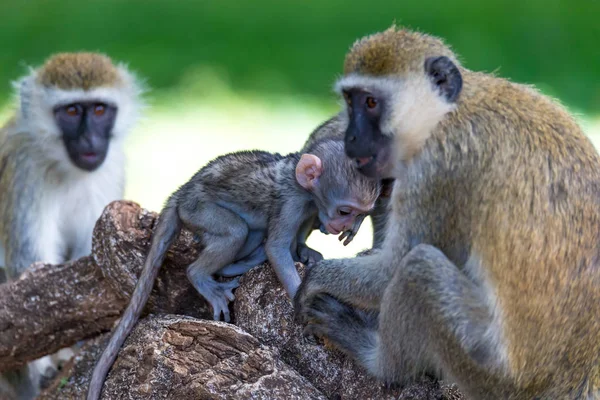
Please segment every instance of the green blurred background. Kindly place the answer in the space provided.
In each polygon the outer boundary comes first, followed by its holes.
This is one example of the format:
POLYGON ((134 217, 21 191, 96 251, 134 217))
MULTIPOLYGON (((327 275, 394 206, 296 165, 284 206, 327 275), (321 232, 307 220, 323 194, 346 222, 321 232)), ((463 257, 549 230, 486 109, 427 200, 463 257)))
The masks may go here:
MULTIPOLYGON (((359 2, 338 0, 172 1, 161 0, 25 1, 0 0, 0 122, 7 118, 11 105, 11 81, 26 73, 29 65, 37 66, 53 52, 83 50, 100 51, 126 63, 143 78, 151 89, 147 99, 150 106, 146 117, 127 140, 128 172, 127 197, 152 210, 159 210, 165 198, 211 158, 229 151, 252 148, 283 152, 298 150, 311 130, 339 109, 331 88, 341 69, 344 54, 355 38, 387 28, 394 22, 441 36, 457 51, 468 68, 494 72, 515 81, 533 83, 546 93, 559 99, 575 113, 594 142, 600 144, 600 44, 600 0, 488 0, 484 1, 374 0, 359 2)), ((348 255, 369 246, 371 228, 367 224, 352 245, 344 249, 334 238, 314 233, 310 243, 328 256, 348 255)))

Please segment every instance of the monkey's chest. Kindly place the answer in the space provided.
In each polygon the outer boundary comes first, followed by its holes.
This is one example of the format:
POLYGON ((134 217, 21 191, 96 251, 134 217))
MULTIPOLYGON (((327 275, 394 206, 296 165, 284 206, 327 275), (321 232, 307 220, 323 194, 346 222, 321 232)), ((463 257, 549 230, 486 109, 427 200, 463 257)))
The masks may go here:
POLYGON ((91 252, 92 233, 96 222, 105 207, 109 202, 119 199, 122 195, 117 188, 109 188, 105 191, 94 190, 93 185, 82 183, 58 190, 51 191, 44 197, 42 205, 41 231, 45 241, 49 247, 53 248, 57 256, 63 261, 74 259, 87 255, 91 252))

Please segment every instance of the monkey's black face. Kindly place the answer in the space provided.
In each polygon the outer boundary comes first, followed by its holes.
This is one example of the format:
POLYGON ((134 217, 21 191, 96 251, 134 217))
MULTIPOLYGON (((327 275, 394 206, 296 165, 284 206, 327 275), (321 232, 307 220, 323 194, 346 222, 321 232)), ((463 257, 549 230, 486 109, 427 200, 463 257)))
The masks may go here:
POLYGON ((79 168, 88 171, 93 171, 103 164, 106 157, 117 112, 117 108, 108 104, 96 102, 81 102, 55 107, 54 112, 56 121, 63 134, 62 138, 71 161, 79 168))
POLYGON ((392 139, 382 134, 380 128, 381 117, 385 104, 379 96, 361 89, 352 88, 343 91, 344 97, 348 105, 349 123, 345 136, 345 151, 348 157, 354 160, 359 171, 364 175, 375 178, 387 178, 391 167, 391 149, 392 139))

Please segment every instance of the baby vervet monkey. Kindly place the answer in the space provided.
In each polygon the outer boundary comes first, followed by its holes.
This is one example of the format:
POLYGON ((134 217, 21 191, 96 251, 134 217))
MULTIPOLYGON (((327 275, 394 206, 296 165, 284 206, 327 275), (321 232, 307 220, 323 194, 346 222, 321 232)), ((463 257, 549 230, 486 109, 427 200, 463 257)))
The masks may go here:
POLYGON ((378 181, 363 176, 354 168, 352 160, 345 156, 343 140, 325 140, 316 143, 304 153, 293 153, 285 156, 261 151, 241 151, 216 158, 200 170, 168 199, 155 228, 149 253, 129 305, 94 370, 88 393, 88 399, 99 399, 104 379, 124 341, 142 312, 167 251, 182 229, 186 228, 197 235, 204 246, 197 260, 187 267, 187 275, 193 286, 212 305, 215 321, 223 314, 225 322, 230 320, 228 303, 234 299, 233 291, 238 285, 239 277, 227 282, 217 282, 212 275, 232 276, 240 275, 268 258, 289 297, 293 298, 301 281, 294 263, 303 229, 312 225, 317 216, 329 233, 336 234, 352 231, 351 237, 357 231, 364 217, 373 207, 380 190, 378 181))
MULTIPOLYGON (((5 266, 5 274, 8 281, 16 280, 32 263, 38 261, 56 264, 88 255, 91 251, 92 234, 95 223, 106 205, 123 197, 124 187, 124 139, 136 123, 143 107, 140 96, 144 90, 137 78, 123 65, 116 64, 107 56, 95 53, 62 53, 51 56, 40 68, 35 68, 15 83, 17 106, 14 114, 0 130, 0 265, 5 266)), ((11 382, 14 387, 6 392, 14 392, 19 399, 34 398, 39 390, 41 375, 50 376, 56 372, 56 363, 47 356, 18 371, 10 371, 0 383, 11 382)))

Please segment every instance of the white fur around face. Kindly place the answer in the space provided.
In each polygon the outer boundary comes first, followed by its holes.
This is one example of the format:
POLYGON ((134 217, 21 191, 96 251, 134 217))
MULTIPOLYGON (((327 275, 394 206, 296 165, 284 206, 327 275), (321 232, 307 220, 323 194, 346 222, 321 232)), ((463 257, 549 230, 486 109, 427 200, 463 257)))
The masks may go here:
POLYGON ((33 139, 39 143, 39 147, 47 160, 57 162, 65 171, 78 169, 70 161, 61 138, 61 133, 55 121, 53 110, 57 105, 64 105, 77 101, 88 101, 92 100, 104 102, 117 106, 117 114, 113 130, 113 139, 110 146, 122 140, 138 121, 145 106, 141 101, 140 97, 144 90, 133 74, 122 65, 117 66, 122 83, 114 87, 98 87, 87 91, 82 89, 66 90, 55 87, 44 87, 37 82, 37 71, 32 69, 30 74, 14 83, 18 99, 20 99, 17 115, 15 134, 31 133, 33 139))
MULTIPOLYGON (((110 149, 105 162, 99 169, 91 173, 72 174, 66 179, 61 175, 48 175, 40 191, 42 195, 32 207, 37 208, 38 212, 32 230, 35 234, 35 246, 39 261, 56 264, 91 254, 92 235, 95 224, 106 206, 111 202, 123 198, 124 192, 124 154, 121 144, 110 149)), ((4 246, 0 242, 0 264, 5 265, 5 257, 4 246)))
POLYGON ((124 194, 124 154, 121 145, 111 147, 103 165, 97 170, 91 173, 76 175, 72 175, 70 179, 60 180, 49 179, 45 182, 44 195, 41 200, 39 226, 40 237, 39 248, 40 254, 46 254, 44 261, 62 262, 69 259, 76 259, 91 253, 91 241, 93 229, 104 208, 112 201, 122 199, 124 194))
POLYGON ((444 116, 455 109, 455 104, 447 102, 436 89, 430 79, 424 74, 416 73, 408 76, 395 78, 387 77, 381 78, 356 75, 349 75, 339 80, 336 85, 336 90, 340 93, 344 90, 356 88, 384 95, 387 104, 392 105, 391 109, 385 110, 382 116, 380 129, 383 134, 394 138, 395 152, 399 160, 405 160, 413 156, 421 147, 444 116))

